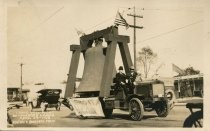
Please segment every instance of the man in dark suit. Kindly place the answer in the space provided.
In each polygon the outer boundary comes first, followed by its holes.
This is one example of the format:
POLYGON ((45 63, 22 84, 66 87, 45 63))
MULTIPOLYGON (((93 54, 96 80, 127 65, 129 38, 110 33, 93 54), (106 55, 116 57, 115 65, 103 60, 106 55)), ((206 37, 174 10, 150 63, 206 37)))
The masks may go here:
POLYGON ((121 65, 118 70, 120 71, 117 73, 115 79, 114 77, 114 82, 116 85, 115 84, 115 89, 118 90, 121 88, 124 90, 125 94, 127 94, 126 87, 126 76, 123 72, 123 68, 121 65))
POLYGON ((130 94, 133 94, 134 93, 134 89, 135 87, 134 83, 138 74, 137 71, 136 73, 133 66, 130 67, 130 72, 126 75, 127 81, 127 87, 129 91, 130 94))

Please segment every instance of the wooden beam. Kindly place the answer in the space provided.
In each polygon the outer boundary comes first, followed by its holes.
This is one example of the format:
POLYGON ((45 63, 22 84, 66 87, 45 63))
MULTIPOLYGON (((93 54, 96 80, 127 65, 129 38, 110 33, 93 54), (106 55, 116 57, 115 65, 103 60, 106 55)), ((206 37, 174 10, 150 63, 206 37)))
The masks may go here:
POLYGON ((122 59, 126 74, 129 72, 129 67, 133 65, 130 53, 129 48, 127 43, 119 43, 118 45, 119 47, 122 59))
POLYGON ((109 43, 108 43, 105 59, 103 72, 102 76, 102 80, 103 80, 101 83, 100 92, 99 97, 108 97, 110 94, 109 90, 110 92, 111 85, 113 81, 113 73, 115 66, 114 61, 115 63, 115 57, 116 51, 117 41, 113 41, 109 43))
MULTIPOLYGON (((129 25, 129 27, 135 28, 134 27, 139 29, 143 29, 143 26, 139 26, 129 25)), ((120 24, 118 25, 125 26, 127 27, 127 25, 123 24, 120 24)))
POLYGON ((83 35, 85 36, 80 37, 80 40, 81 50, 87 50, 87 48, 90 48, 93 42, 93 40, 97 39, 98 38, 104 37, 104 35, 112 33, 113 35, 113 32, 118 32, 118 28, 114 26, 110 26, 112 27, 109 27, 105 29, 98 31, 96 31, 88 35, 83 35))
POLYGON ((104 35, 105 41, 108 41, 106 42, 115 40, 119 43, 129 43, 130 41, 130 40, 129 36, 119 35, 114 36, 111 34, 106 34, 108 35, 104 35))
POLYGON ((75 89, 76 76, 78 68, 80 55, 81 52, 78 47, 80 46, 70 46, 70 47, 72 50, 72 56, 69 70, 67 82, 66 86, 65 97, 72 97, 75 89), (72 49, 74 48, 75 50, 72 49))
POLYGON ((140 26, 128 25, 133 28, 143 29, 143 26, 140 26))
POLYGON ((76 51, 76 50, 80 51, 81 50, 81 46, 79 45, 77 45, 73 44, 75 45, 70 45, 70 51, 76 51))
POLYGON ((143 16, 142 15, 130 14, 126 14, 129 16, 141 18, 143 18, 143 16))

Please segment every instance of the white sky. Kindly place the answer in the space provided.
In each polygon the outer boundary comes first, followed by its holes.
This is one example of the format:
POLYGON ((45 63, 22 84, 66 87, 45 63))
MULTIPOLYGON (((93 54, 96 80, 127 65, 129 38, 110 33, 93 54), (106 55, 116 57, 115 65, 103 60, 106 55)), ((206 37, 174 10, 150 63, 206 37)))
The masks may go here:
MULTIPOLYGON (((60 82, 67 79, 68 70, 70 65, 71 53, 69 50, 69 44, 79 44, 79 37, 76 32, 75 28, 81 29, 88 34, 94 31, 106 28, 113 25, 118 8, 120 12, 130 7, 136 6, 136 13, 145 17, 137 20, 137 25, 145 27, 141 30, 137 30, 137 50, 139 50, 145 46, 150 46, 158 55, 158 64, 164 63, 164 65, 159 71, 160 76, 172 76, 176 74, 172 70, 172 62, 182 68, 186 68, 190 65, 204 73, 204 62, 203 58, 204 44, 204 20, 205 16, 203 12, 204 11, 205 1, 201 0, 174 0, 169 2, 168 0, 107 0, 94 0, 90 1, 86 0, 61 0, 63 1, 55 0, 47 1, 35 0, 20 0, 18 1, 8 1, 9 6, 7 11, 7 38, 8 68, 8 87, 20 85, 20 68, 19 63, 22 62, 26 65, 23 66, 23 80, 26 85, 32 85, 38 82, 44 82, 49 88, 57 88, 64 87, 60 82), (171 33, 164 34, 169 31, 171 33), (153 37, 159 35, 159 37, 153 37)), ((119 27, 119 35, 129 35, 131 40, 130 49, 133 57, 132 47, 133 39, 133 29, 125 30, 125 27, 119 27)), ((133 22, 132 18, 128 17, 125 13, 132 13, 132 9, 124 13, 124 17, 131 25, 133 22)), ((117 66, 121 65, 121 62, 119 52, 117 52, 116 61, 117 66)), ((81 62, 79 67, 78 76, 82 76, 83 62, 81 62)))

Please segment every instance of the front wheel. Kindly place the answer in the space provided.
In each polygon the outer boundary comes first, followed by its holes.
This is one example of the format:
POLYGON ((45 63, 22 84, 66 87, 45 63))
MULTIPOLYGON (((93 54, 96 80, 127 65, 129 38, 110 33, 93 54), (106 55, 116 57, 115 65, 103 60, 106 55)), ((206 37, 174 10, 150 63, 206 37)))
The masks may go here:
POLYGON ((132 98, 129 103, 129 111, 131 119, 136 121, 140 121, 143 117, 144 112, 144 108, 142 102, 137 98, 132 98))
POLYGON ((203 121, 202 123, 203 117, 203 111, 198 111, 194 113, 187 117, 184 122, 183 127, 197 127, 195 128, 199 127, 203 127, 203 121))
POLYGON ((158 116, 161 117, 166 117, 167 116, 169 112, 169 107, 170 109, 168 102, 166 101, 162 102, 157 102, 156 105, 155 110, 158 116))

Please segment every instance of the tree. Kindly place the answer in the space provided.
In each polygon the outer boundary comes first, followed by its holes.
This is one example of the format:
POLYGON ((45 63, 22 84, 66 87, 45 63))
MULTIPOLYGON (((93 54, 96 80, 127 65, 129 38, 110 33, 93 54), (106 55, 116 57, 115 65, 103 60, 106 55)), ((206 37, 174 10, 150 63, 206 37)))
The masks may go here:
POLYGON ((200 71, 199 70, 195 70, 192 66, 190 66, 188 67, 184 69, 183 68, 183 73, 179 73, 176 77, 181 76, 193 75, 200 74, 200 71))
POLYGON ((188 67, 184 70, 186 75, 193 75, 200 74, 200 71, 198 70, 196 70, 192 67, 188 67))
POLYGON ((141 66, 143 67, 143 70, 145 78, 147 78, 152 65, 153 65, 157 57, 157 54, 153 52, 153 50, 149 47, 144 47, 141 49, 142 50, 138 52, 137 61, 140 65, 141 66))

